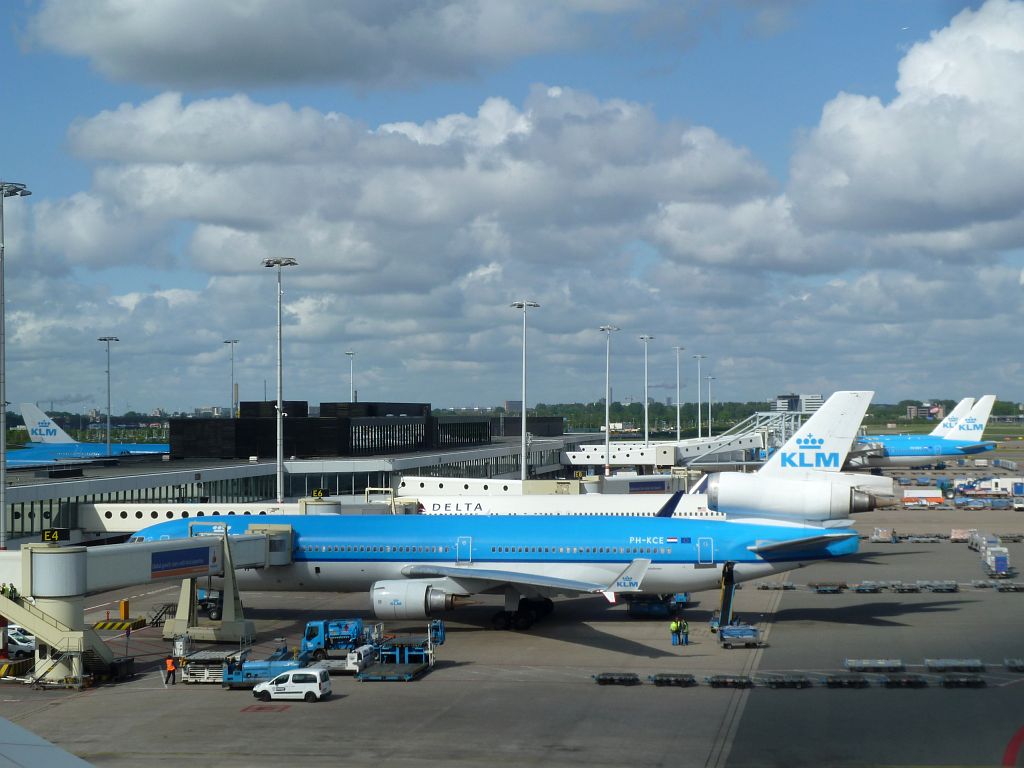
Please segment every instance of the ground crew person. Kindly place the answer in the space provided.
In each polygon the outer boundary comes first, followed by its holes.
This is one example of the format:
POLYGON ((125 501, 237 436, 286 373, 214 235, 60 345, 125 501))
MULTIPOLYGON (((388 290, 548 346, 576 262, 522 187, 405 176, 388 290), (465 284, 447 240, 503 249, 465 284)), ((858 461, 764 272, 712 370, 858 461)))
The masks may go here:
POLYGON ((172 655, 168 655, 165 660, 165 686, 168 682, 172 685, 176 685, 176 679, 175 675, 176 671, 175 661, 172 655))
POLYGON ((672 645, 678 645, 680 640, 679 631, 680 633, 680 624, 678 619, 674 618, 670 623, 670 630, 672 641, 672 645))
POLYGON ((689 627, 688 622, 684 619, 680 619, 680 632, 683 646, 688 645, 689 639, 689 627))

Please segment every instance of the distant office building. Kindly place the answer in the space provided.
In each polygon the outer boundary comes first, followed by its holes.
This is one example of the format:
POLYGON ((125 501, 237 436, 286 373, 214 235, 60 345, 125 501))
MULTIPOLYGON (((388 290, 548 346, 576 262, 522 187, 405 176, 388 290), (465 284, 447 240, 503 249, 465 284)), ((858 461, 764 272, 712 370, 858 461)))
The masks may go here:
POLYGON ((816 394, 800 394, 800 410, 807 412, 813 412, 819 409, 823 403, 823 396, 820 393, 816 394))
POLYGON ((506 400, 504 403, 504 409, 506 413, 511 413, 522 414, 522 400, 506 400))
POLYGON ((783 394, 777 395, 771 410, 775 412, 797 411, 810 412, 816 411, 823 404, 823 398, 821 394, 783 394))

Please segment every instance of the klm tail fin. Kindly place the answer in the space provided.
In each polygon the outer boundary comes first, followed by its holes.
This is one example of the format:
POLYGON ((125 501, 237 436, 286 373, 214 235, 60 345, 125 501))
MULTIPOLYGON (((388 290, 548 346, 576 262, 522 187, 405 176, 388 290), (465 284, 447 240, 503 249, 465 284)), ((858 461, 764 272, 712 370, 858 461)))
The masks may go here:
POLYGON ((940 423, 930 434, 932 437, 943 438, 950 436, 955 431, 956 427, 968 414, 974 404, 974 398, 967 397, 961 400, 955 407, 940 423))
POLYGON ((996 395, 985 395, 978 400, 967 417, 963 419, 946 435, 944 439, 957 440, 981 440, 994 404, 996 400, 996 395))
POLYGON ((781 475, 794 474, 809 470, 840 472, 856 437, 860 425, 873 396, 874 391, 840 391, 834 393, 803 425, 780 450, 776 451, 758 472, 763 475, 781 475))
POLYGON ((73 444, 77 442, 62 429, 48 416, 32 403, 25 403, 20 405, 21 413, 28 431, 30 441, 34 443, 53 444, 73 444))

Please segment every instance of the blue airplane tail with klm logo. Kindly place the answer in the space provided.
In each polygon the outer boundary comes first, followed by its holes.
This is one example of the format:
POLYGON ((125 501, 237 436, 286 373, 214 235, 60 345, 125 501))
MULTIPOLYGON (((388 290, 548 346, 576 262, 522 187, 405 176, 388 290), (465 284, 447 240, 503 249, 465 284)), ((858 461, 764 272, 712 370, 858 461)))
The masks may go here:
POLYGON ((975 402, 974 398, 968 397, 962 399, 946 417, 934 428, 930 434, 931 437, 942 438, 950 437, 955 431, 958 424, 968 416, 975 402))
POLYGON ((46 444, 73 444, 77 442, 36 406, 30 403, 20 404, 20 410, 29 436, 30 442, 46 444))
POLYGON ((831 472, 840 472, 857 434, 860 425, 873 396, 874 391, 840 391, 834 393, 803 425, 763 466, 758 473, 764 475, 778 475, 795 474, 808 469, 831 472))
POLYGON ((982 437, 996 399, 996 395, 985 395, 978 400, 967 417, 961 420, 944 438, 948 440, 965 441, 980 441, 982 437))

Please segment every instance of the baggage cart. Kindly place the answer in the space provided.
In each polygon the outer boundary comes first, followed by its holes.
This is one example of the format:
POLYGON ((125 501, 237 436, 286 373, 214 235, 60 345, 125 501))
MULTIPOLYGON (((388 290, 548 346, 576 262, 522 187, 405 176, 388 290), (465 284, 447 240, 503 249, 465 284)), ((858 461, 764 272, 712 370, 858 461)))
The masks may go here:
POLYGON ((735 646, 754 647, 758 647, 761 641, 760 636, 760 630, 755 626, 744 624, 739 624, 719 627, 718 633, 720 644, 725 648, 730 649, 735 646))

